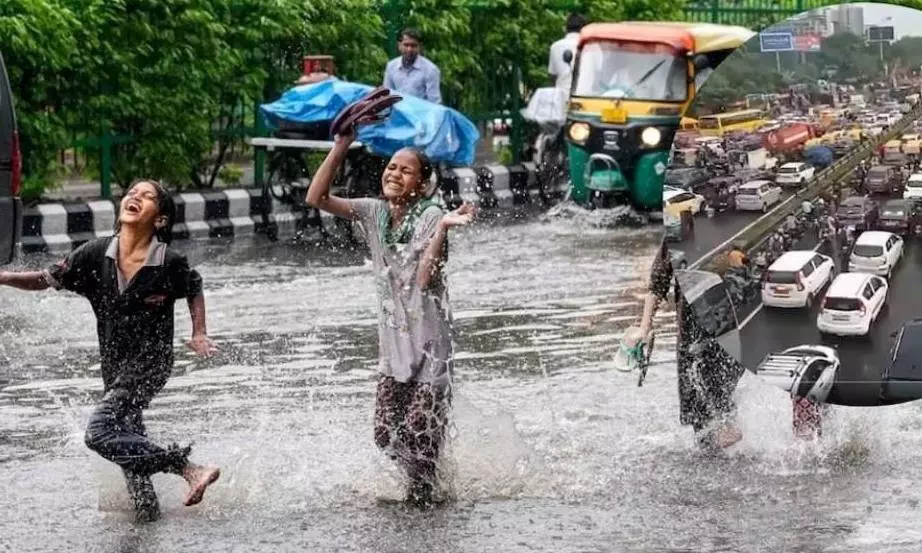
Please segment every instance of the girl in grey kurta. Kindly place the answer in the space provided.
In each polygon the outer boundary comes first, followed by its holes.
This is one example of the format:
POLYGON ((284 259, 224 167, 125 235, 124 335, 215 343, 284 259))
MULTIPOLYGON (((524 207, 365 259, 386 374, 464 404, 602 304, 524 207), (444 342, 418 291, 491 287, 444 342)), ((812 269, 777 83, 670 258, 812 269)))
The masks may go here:
POLYGON ((452 227, 469 223, 474 216, 473 205, 467 204, 448 214, 426 192, 433 168, 423 154, 411 149, 400 150, 391 158, 382 175, 382 198, 344 199, 329 194, 330 185, 343 162, 354 134, 349 128, 349 135, 337 136, 335 144, 313 179, 307 195, 307 204, 341 217, 356 221, 363 229, 372 258, 379 312, 379 365, 374 432, 376 444, 403 467, 410 482, 408 500, 418 503, 429 503, 434 488, 437 462, 447 423, 451 396, 453 353, 451 324, 446 283, 442 270, 447 257, 447 232, 452 227))

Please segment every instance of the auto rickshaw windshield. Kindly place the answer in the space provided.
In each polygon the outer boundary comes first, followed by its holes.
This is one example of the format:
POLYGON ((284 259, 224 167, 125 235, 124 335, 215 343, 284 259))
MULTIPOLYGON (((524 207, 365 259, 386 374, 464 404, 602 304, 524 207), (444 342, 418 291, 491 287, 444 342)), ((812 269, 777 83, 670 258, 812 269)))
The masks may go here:
POLYGON ((580 53, 577 71, 577 80, 571 96, 597 98, 602 97, 652 101, 683 102, 687 99, 688 66, 685 56, 665 45, 605 41, 585 43, 580 53))

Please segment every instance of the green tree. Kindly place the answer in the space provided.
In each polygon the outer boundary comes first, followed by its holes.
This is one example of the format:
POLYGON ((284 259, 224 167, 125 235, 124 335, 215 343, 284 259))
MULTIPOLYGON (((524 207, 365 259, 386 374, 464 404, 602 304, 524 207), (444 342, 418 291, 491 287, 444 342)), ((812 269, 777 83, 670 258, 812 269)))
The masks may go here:
POLYGON ((26 179, 23 194, 27 197, 36 196, 54 180, 56 155, 60 147, 68 138, 65 116, 69 108, 66 96, 60 93, 67 83, 63 72, 71 63, 70 53, 77 50, 79 44, 75 34, 80 25, 78 18, 71 11, 43 0, 9 0, 0 4, 0 50, 3 54, 14 91, 14 97, 17 110, 26 179))
MULTIPOLYGON (((418 26, 423 32, 426 52, 442 69, 443 94, 448 104, 474 117, 486 117, 515 108, 524 92, 548 84, 547 55, 550 44, 562 36, 569 7, 556 0, 232 0, 10 0, 0 5, 0 45, 9 69, 21 125, 27 178, 39 189, 56 178, 56 154, 78 137, 97 137, 106 132, 131 138, 115 151, 112 173, 119 184, 140 176, 159 178, 177 186, 212 186, 231 143, 239 138, 232 130, 253 122, 247 115, 257 103, 276 99, 297 78, 303 54, 333 54, 339 75, 347 80, 376 84, 381 81, 388 56, 387 26, 418 26)), ((683 2, 676 0, 630 0, 619 3, 602 0, 570 2, 596 22, 632 19, 680 19, 683 2)))

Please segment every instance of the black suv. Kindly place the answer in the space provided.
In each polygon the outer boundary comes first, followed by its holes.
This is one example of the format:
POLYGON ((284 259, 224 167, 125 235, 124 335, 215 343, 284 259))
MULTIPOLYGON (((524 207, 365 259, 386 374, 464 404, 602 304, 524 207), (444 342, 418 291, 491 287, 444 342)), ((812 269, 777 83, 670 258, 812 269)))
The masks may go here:
POLYGON ((884 400, 889 403, 895 403, 922 399, 922 318, 917 318, 904 323, 901 329, 892 335, 896 340, 892 348, 890 365, 884 375, 882 390, 884 400))
POLYGON ((21 167, 22 163, 16 120, 11 89, 2 54, 0 54, 0 265, 10 263, 14 258, 21 231, 22 205, 19 197, 22 179, 21 167))

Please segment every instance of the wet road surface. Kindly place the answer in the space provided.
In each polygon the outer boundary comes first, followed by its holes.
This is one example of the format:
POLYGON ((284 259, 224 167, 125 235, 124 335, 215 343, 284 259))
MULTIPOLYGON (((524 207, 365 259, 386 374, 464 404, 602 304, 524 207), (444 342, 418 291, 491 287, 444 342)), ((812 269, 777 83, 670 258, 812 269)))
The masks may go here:
MULTIPOLYGON (((912 452, 922 446, 922 412, 913 405, 875 409, 869 417, 843 413, 829 422, 823 442, 813 447, 795 442, 790 432, 790 405, 783 393, 746 376, 739 388, 744 441, 726 458, 708 458, 697 452, 689 430, 678 425, 674 355, 674 314, 665 309, 658 318, 657 349, 644 388, 636 388, 636 375, 615 372, 610 364, 620 334, 639 314, 642 289, 660 232, 593 229, 574 221, 525 221, 467 229, 453 239, 449 273, 458 338, 457 391, 450 453, 455 501, 426 514, 375 501, 403 493, 389 463, 375 450, 371 434, 376 346, 376 313, 370 268, 361 254, 332 254, 315 247, 250 242, 182 244, 205 277, 210 333, 223 349, 217 357, 201 362, 180 349, 173 378, 147 414, 149 432, 155 439, 194 441, 193 460, 220 464, 224 474, 199 507, 181 508, 182 482, 166 476, 155 477, 165 517, 156 524, 136 526, 125 509, 121 474, 83 447, 85 421, 101 387, 92 317, 86 301, 64 293, 0 291, 0 483, 0 535, 7 551, 175 552, 204 551, 636 552, 917 551, 922 539, 914 514, 922 495, 914 485, 922 475, 912 452)), ((190 333, 187 313, 177 308, 177 344, 190 333)), ((48 260, 29 257, 27 266, 40 266, 48 260)))
MULTIPOLYGON (((764 214, 759 211, 735 211, 731 210, 716 214, 709 218, 703 213, 695 217, 694 224, 694 235, 681 242, 670 244, 671 249, 684 252, 689 265, 694 262, 760 218, 764 214)), ((791 195, 790 191, 785 191, 779 203, 787 199, 791 195)))

